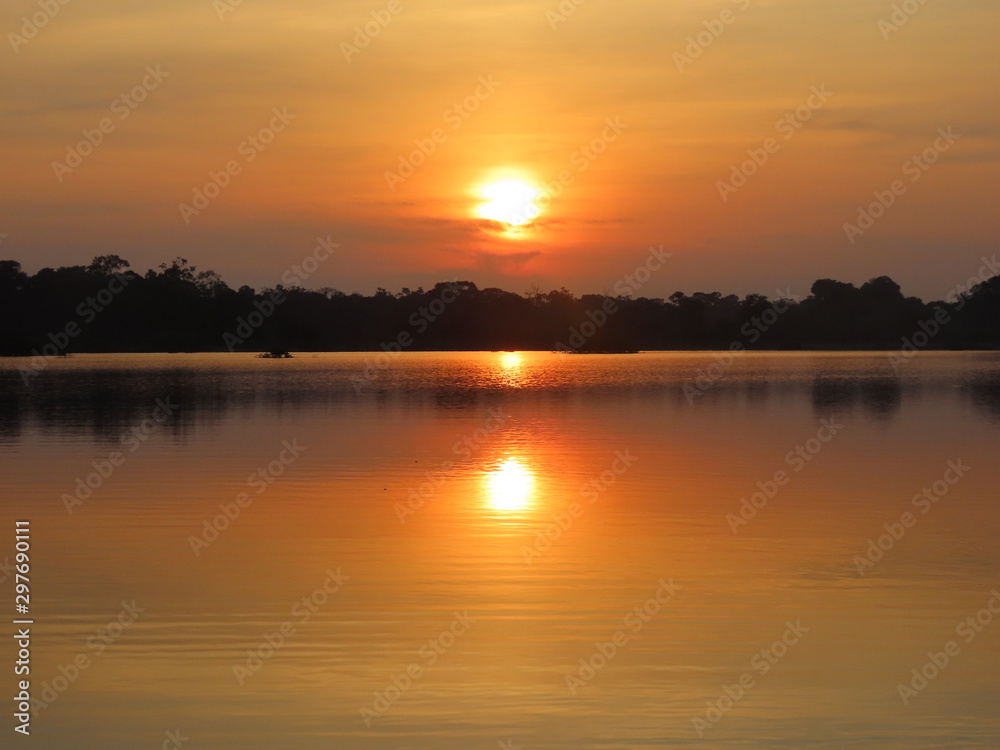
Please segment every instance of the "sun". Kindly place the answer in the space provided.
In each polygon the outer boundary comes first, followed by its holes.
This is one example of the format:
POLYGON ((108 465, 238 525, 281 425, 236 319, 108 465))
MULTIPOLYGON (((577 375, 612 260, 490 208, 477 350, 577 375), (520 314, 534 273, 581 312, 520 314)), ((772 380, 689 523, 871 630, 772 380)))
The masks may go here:
POLYGON ((534 221, 541 212, 536 202, 542 193, 527 183, 516 179, 507 179, 484 186, 481 191, 481 196, 487 201, 478 207, 478 215, 482 218, 502 223, 510 227, 521 227, 534 221))
POLYGON ((490 503, 496 510, 513 511, 522 509, 529 504, 533 493, 535 482, 533 473, 517 458, 507 458, 500 465, 489 472, 486 477, 486 487, 490 503))

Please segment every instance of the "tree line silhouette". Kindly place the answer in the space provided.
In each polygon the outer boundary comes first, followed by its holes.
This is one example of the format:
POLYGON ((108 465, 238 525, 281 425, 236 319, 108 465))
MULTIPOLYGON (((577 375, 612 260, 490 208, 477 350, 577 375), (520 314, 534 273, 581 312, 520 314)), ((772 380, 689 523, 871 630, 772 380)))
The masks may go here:
POLYGON ((214 271, 200 271, 181 257, 140 275, 117 255, 103 255, 87 265, 42 269, 29 277, 15 260, 0 261, 0 355, 11 356, 82 352, 305 351, 448 350, 562 350, 586 352, 649 350, 750 349, 980 349, 1000 347, 1000 274, 944 300, 926 302, 904 295, 896 282, 882 275, 859 286, 830 279, 817 280, 804 299, 675 292, 668 299, 598 295, 575 296, 564 288, 547 292, 535 288, 521 295, 496 288, 479 288, 470 281, 441 282, 432 288, 390 292, 380 288, 372 295, 348 294, 329 288, 274 287, 257 291, 245 285, 234 290, 214 271))

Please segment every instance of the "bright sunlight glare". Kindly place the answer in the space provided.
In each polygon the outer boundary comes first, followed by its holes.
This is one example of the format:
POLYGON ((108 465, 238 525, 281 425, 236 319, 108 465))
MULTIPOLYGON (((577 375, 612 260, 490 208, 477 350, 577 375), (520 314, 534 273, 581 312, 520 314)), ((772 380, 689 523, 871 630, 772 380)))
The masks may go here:
POLYGON ((523 508, 529 503, 534 487, 534 476, 523 464, 518 458, 507 458, 487 475, 487 488, 491 505, 498 510, 511 511, 523 508))
POLYGON ((482 189, 481 194, 488 201, 481 205, 478 212, 480 217, 515 227, 530 223, 541 213, 535 202, 540 194, 539 190, 520 180, 510 179, 491 184, 482 189))

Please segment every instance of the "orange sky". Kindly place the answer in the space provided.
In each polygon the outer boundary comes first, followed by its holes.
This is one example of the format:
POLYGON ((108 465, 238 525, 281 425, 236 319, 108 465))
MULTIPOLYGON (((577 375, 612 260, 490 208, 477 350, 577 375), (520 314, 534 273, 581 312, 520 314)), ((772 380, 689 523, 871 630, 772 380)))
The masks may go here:
POLYGON ((587 1, 459 2, 452 0, 285 0, 55 1, 9 0, 0 13, 5 39, 0 70, 1 258, 19 259, 27 269, 87 262, 98 253, 117 252, 142 271, 180 254, 233 284, 273 285, 325 235, 342 245, 306 285, 366 292, 461 278, 514 291, 565 286, 578 293, 606 291, 645 260, 648 246, 661 245, 674 256, 640 292, 663 297, 675 291, 772 292, 779 286, 804 295, 813 279, 830 276, 860 283, 873 275, 890 274, 912 295, 938 298, 979 269, 981 256, 995 254, 998 139, 999 8, 994 0, 909 0, 916 13, 892 17, 891 4, 832 0, 587 1), (478 218, 479 187, 513 175, 539 189, 560 180, 567 183, 532 225, 512 235, 478 218), (843 225, 900 179, 892 207, 851 243, 843 225), (195 215, 178 207, 230 164, 228 184, 195 215), (767 158, 736 192, 720 190, 750 149, 767 158), (69 172, 66 151, 103 123, 102 142, 69 172), (402 182, 387 178, 418 146, 434 149, 402 182), (373 14, 384 23, 366 47, 346 48, 373 14), (257 148, 246 139, 271 124, 277 129, 257 148), (924 170, 907 161, 927 150, 936 163, 924 170), (134 108, 118 97, 138 87, 134 108), (937 134, 940 127, 962 137, 947 143, 937 134), (690 47, 700 33, 709 46, 690 47))

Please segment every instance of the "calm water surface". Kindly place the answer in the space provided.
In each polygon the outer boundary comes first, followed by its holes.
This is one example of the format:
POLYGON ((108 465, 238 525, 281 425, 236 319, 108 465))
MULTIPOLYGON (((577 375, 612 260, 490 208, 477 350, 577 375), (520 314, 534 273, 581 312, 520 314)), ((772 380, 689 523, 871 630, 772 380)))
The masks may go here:
MULTIPOLYGON (((30 518, 33 538, 33 693, 49 703, 34 717, 31 748, 156 748, 178 727, 191 749, 358 748, 732 748, 983 749, 1000 747, 1000 627, 987 607, 1000 583, 1000 442, 1000 354, 922 354, 894 371, 884 354, 744 354, 726 368, 712 354, 562 355, 543 353, 405 354, 382 363, 365 354, 303 355, 281 362, 242 355, 83 355, 56 360, 24 386, 16 359, 0 362, 0 471, 2 475, 0 562, 13 555, 13 520, 30 518), (954 640, 949 664, 904 702, 898 687, 954 640)), ((13 690, 10 646, 4 648, 4 685, 13 690)), ((0 582, 2 601, 13 599, 13 579, 0 582)))

